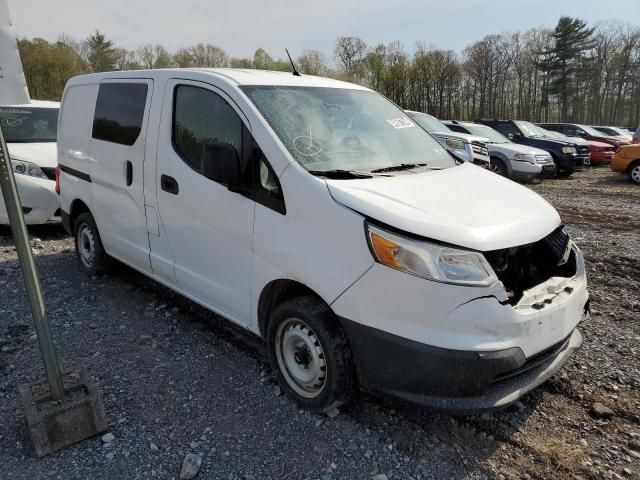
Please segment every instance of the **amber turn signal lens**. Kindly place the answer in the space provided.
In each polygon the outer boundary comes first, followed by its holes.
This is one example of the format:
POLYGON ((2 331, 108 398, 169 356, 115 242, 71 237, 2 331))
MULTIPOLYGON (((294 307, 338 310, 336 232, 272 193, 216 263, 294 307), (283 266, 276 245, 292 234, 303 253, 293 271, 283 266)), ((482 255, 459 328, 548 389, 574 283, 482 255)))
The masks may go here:
POLYGON ((380 262, 389 266, 398 268, 399 267, 396 260, 396 255, 401 247, 394 242, 375 233, 370 232, 371 245, 376 256, 380 262))

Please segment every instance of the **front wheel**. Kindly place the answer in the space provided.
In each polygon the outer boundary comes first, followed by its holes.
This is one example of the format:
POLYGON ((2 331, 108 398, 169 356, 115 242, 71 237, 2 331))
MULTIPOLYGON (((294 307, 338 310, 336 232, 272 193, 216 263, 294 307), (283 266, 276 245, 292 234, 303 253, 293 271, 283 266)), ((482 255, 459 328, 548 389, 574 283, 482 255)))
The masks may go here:
POLYGON ((330 308, 311 295, 288 300, 277 307, 271 315, 267 333, 268 350, 270 362, 281 388, 301 406, 313 411, 324 411, 338 406, 350 400, 355 392, 355 376, 351 350, 345 334, 330 308))
POLYGON ((575 171, 576 170, 558 170, 557 172, 557 176, 563 178, 567 178, 571 176, 575 171))
POLYGON ((501 159, 492 157, 490 161, 490 170, 495 173, 502 176, 507 177, 509 177, 507 168, 503 161, 501 159))
POLYGON ((631 164, 628 170, 628 174, 631 181, 637 184, 640 184, 640 161, 635 161, 635 162, 631 164))

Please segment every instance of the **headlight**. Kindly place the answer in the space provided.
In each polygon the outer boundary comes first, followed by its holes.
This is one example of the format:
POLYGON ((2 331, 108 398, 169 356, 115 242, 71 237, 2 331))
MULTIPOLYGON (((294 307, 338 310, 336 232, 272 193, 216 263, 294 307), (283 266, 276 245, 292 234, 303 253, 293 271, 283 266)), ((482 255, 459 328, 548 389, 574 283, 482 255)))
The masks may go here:
POLYGON ((562 148, 562 152, 565 154, 569 154, 576 153, 576 151, 575 147, 567 146, 563 146, 562 148))
POLYGON ((465 144, 463 140, 452 138, 446 138, 446 143, 449 148, 456 150, 465 150, 465 144))
POLYGON ((536 155, 530 154, 515 154, 514 156, 514 160, 519 161, 525 161, 534 164, 536 163, 535 156, 536 155))
POLYGON ((12 160, 13 169, 14 173, 24 175, 40 178, 47 179, 46 175, 43 172, 39 166, 33 163, 17 160, 12 160))
POLYGON ((380 263, 395 269, 430 280, 447 283, 471 286, 489 286, 497 281, 496 275, 484 256, 480 253, 413 239, 398 235, 367 224, 367 232, 369 245, 374 258, 380 263))

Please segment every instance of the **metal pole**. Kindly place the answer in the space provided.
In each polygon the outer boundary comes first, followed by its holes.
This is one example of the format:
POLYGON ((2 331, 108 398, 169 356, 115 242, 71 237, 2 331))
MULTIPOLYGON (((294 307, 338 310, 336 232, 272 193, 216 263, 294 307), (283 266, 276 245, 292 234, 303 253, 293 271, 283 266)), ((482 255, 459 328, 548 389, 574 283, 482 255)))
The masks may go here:
POLYGON ((19 198, 12 167, 2 129, 0 124, 0 188, 2 192, 17 252, 30 302, 39 345, 44 364, 47 379, 53 399, 60 400, 64 397, 64 390, 54 345, 51 336, 45 310, 45 305, 40 286, 39 279, 31 248, 27 230, 19 198))

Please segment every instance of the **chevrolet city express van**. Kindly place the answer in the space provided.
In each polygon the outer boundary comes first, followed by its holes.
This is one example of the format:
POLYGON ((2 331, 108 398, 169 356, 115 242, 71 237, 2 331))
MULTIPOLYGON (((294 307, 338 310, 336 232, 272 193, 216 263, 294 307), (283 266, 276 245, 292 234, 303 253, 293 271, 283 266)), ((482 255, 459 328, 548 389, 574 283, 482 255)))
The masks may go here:
POLYGON ((220 69, 170 69, 153 71, 100 73, 76 77, 68 82, 62 99, 58 143, 63 224, 74 236, 80 264, 90 274, 102 273, 115 258, 265 339, 273 369, 282 388, 302 406, 319 412, 349 400, 358 387, 374 394, 458 412, 504 407, 557 372, 582 342, 577 326, 589 310, 583 254, 567 235, 554 208, 534 192, 468 162, 457 162, 425 131, 389 100, 367 88, 329 79, 278 72, 220 69))

